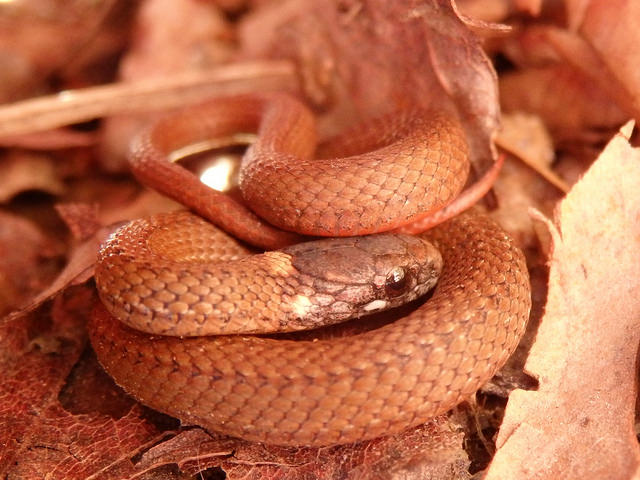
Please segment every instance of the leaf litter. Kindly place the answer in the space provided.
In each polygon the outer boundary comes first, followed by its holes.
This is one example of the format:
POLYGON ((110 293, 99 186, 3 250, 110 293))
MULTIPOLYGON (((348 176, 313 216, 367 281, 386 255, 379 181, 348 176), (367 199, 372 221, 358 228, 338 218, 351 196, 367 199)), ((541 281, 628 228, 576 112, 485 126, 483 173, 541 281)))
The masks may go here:
MULTIPOLYGON (((250 0, 218 2, 179 1, 153 0, 126 3, 112 0, 97 10, 74 10, 69 19, 53 15, 47 24, 30 23, 44 32, 63 31, 85 14, 88 20, 75 36, 91 33, 89 45, 75 57, 66 42, 48 59, 45 46, 3 32, 0 42, 13 55, 0 98, 20 102, 0 107, 0 168, 14 177, 0 175, 1 225, 0 297, 2 312, 16 311, 0 323, 0 446, 0 470, 6 478, 224 478, 472 478, 637 478, 638 450, 634 429, 637 338, 638 220, 637 150, 628 143, 630 127, 615 135, 621 124, 638 113, 637 52, 627 47, 638 34, 633 25, 639 6, 631 2, 515 2, 496 0, 440 1, 322 0, 318 2, 250 0), (534 307, 528 333, 510 362, 473 402, 400 435, 341 447, 285 449, 227 438, 177 423, 135 403, 105 376, 87 346, 84 325, 95 298, 89 279, 98 245, 119 221, 177 207, 122 176, 125 146, 138 128, 159 113, 214 95, 273 89, 298 92, 318 111, 324 137, 391 108, 411 103, 461 111, 478 176, 491 164, 499 121, 498 90, 506 126, 496 140, 509 153, 494 192, 494 216, 516 237, 529 259, 534 307), (61 241, 66 245, 67 263, 55 279, 46 260, 59 255, 61 241), (577 182, 612 135, 613 139, 581 180, 577 182), (577 181, 565 200, 557 207, 561 194, 577 181), (498 84, 488 56, 498 65, 498 84), (541 212, 529 219, 530 206, 541 212), (181 32, 177 42, 168 32, 181 32), (502 422, 506 395, 510 400, 502 422)), ((26 25, 33 11, 13 10, 15 25, 26 25)))
POLYGON ((554 223, 536 212, 536 218, 545 223, 553 238, 550 260, 549 289, 545 311, 524 369, 539 381, 538 391, 514 391, 511 395, 497 441, 498 450, 485 479, 597 478, 601 479, 632 478, 640 465, 640 452, 634 428, 635 416, 638 345, 640 341, 640 264, 638 257, 640 246, 640 150, 627 143, 633 125, 627 125, 610 143, 593 165, 559 205, 554 223), (521 455, 525 451, 535 452, 535 455, 521 455))

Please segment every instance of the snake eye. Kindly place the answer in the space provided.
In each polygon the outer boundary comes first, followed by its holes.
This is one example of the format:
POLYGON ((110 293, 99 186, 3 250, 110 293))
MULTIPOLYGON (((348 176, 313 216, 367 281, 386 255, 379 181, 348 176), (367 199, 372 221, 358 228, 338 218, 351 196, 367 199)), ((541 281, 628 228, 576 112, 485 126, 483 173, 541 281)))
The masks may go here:
POLYGON ((385 280, 385 290, 388 296, 397 296, 401 294, 405 291, 407 284, 407 280, 408 274, 405 268, 399 266, 393 268, 388 274, 385 280))

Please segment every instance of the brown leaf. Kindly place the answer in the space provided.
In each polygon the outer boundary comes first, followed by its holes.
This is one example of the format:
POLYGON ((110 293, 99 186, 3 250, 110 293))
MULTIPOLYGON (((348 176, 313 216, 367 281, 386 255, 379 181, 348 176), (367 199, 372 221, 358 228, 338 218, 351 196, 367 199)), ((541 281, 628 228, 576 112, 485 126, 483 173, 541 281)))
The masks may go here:
POLYGON ((500 79, 500 90, 502 105, 506 112, 524 111, 538 114, 558 139, 571 139, 585 136, 585 131, 609 129, 620 124, 628 118, 613 101, 611 96, 586 75, 566 64, 560 64, 537 68, 530 68, 503 75, 500 79))
POLYGON ((75 239, 80 240, 85 240, 95 234, 100 229, 101 225, 98 219, 98 204, 70 203, 55 205, 56 210, 60 216, 65 222, 75 239))
POLYGON ((89 238, 74 248, 66 266, 49 286, 40 292, 23 305, 4 318, 0 318, 0 326, 13 323, 24 315, 32 311, 47 301, 56 296, 69 286, 83 283, 93 276, 93 269, 99 248, 102 243, 115 227, 103 227, 96 232, 89 238))
POLYGON ((503 115, 502 127, 496 139, 497 145, 515 155, 526 164, 535 170, 552 184, 565 193, 569 190, 568 186, 550 167, 555 155, 551 139, 545 126, 539 117, 522 113, 503 115))
POLYGON ((442 416, 425 425, 398 435, 352 445, 321 448, 293 448, 277 447, 209 435, 204 430, 198 429, 184 431, 174 438, 151 449, 144 454, 137 467, 143 469, 175 462, 184 473, 194 475, 208 468, 219 467, 226 472, 228 479, 305 479, 309 478, 380 479, 459 479, 467 477, 468 459, 462 447, 463 433, 461 429, 453 430, 461 418, 450 420, 442 416))
MULTIPOLYGON (((627 113, 637 119, 640 115, 640 72, 637 66, 640 62, 640 54, 637 49, 628 46, 640 44, 640 31, 637 27, 637 20, 640 16, 640 3, 621 0, 580 2, 573 0, 567 3, 571 6, 585 8, 568 8, 570 25, 574 30, 578 31, 589 47, 593 49, 604 68, 599 68, 588 62, 582 64, 587 74, 596 79, 604 89, 609 91, 627 113)), ((574 57, 573 61, 579 61, 582 57, 574 57)))
POLYGON ((254 57, 286 58, 295 62, 303 83, 303 89, 310 101, 330 112, 324 117, 321 128, 326 135, 333 134, 351 124, 404 107, 418 105, 427 108, 457 109, 466 125, 473 158, 484 160, 483 166, 493 157, 489 142, 497 126, 499 114, 495 73, 482 49, 478 39, 467 27, 447 0, 390 2, 384 0, 346 1, 323 0, 312 2, 290 0, 258 11, 240 25, 243 55, 254 57))
MULTIPOLYGON (((569 29, 546 26, 535 26, 525 31, 519 40, 525 45, 521 51, 532 50, 538 54, 545 52, 544 64, 538 56, 538 67, 542 67, 542 71, 531 73, 516 72, 513 76, 544 76, 540 81, 545 85, 536 84, 533 78, 528 79, 533 89, 533 99, 526 99, 523 90, 518 94, 516 85, 511 85, 510 92, 526 103, 539 103, 548 107, 557 99, 568 106, 570 111, 585 109, 588 113, 598 103, 605 112, 604 119, 610 118, 615 113, 612 109, 613 105, 609 99, 613 99, 617 107, 628 116, 637 118, 640 114, 640 76, 636 67, 638 62, 636 50, 627 48, 640 40, 635 20, 640 14, 640 3, 621 0, 607 2, 574 0, 567 2, 569 29), (569 91, 562 88, 569 81, 576 84, 569 91), (549 76, 555 70, 559 83, 549 76), (563 91, 570 96, 563 101, 561 95, 563 91), (579 99, 579 102, 572 102, 571 97, 579 99)), ((601 121, 598 114, 581 117, 571 114, 567 115, 575 121, 601 121)), ((536 57, 527 51, 529 60, 536 57)), ((560 123, 550 117, 550 123, 560 123)), ((557 112, 564 116, 561 108, 557 112)))
POLYGON ((200 70, 213 67, 229 61, 232 50, 232 32, 222 13, 212 4, 191 0, 148 0, 142 4, 138 11, 133 29, 133 36, 126 55, 120 63, 120 79, 132 80, 157 76, 183 70, 200 70), (162 51, 163 55, 157 55, 157 51, 162 51))
POLYGON ((73 415, 63 409, 58 400, 58 395, 71 369, 77 361, 86 344, 85 321, 94 300, 94 294, 89 288, 75 290, 67 300, 60 296, 56 302, 50 318, 31 317, 27 320, 0 327, 0 441, 0 472, 3 478, 41 478, 60 479, 82 479, 101 472, 100 478, 121 478, 132 467, 129 458, 141 445, 157 435, 156 429, 140 417, 137 409, 117 421, 100 414, 73 415), (109 476, 108 472, 116 470, 120 473, 109 476))
POLYGON ((42 256, 52 255, 52 246, 35 224, 21 217, 0 211, 0 316, 19 305, 45 285, 47 280, 46 272, 41 268, 42 256))
POLYGON ((640 341, 640 263, 637 258, 640 246, 640 151, 626 143, 631 127, 627 126, 611 142, 597 161, 561 204, 558 211, 558 229, 548 222, 554 242, 551 260, 550 285, 546 312, 525 368, 540 381, 538 392, 515 391, 511 396, 497 442, 499 448, 486 479, 573 479, 595 478, 606 479, 630 478, 640 465, 640 455, 634 429, 638 345, 640 341))

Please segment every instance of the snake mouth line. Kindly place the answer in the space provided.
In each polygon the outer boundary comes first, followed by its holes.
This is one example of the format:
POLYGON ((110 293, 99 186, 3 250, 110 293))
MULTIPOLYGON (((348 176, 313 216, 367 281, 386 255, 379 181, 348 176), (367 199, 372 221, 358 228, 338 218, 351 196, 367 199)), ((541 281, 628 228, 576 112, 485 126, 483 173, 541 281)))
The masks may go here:
POLYGON ((346 321, 341 323, 319 327, 314 329, 294 332, 286 332, 255 335, 264 338, 279 340, 308 341, 321 340, 327 340, 358 335, 381 328, 394 322, 406 316, 420 307, 427 302, 432 297, 434 289, 415 300, 406 303, 398 307, 387 310, 373 313, 346 321))

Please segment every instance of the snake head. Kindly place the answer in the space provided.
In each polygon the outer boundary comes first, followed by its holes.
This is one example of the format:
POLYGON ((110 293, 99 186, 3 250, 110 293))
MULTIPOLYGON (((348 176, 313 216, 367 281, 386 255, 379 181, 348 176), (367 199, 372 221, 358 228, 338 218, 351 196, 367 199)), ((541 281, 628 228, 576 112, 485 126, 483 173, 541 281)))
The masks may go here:
POLYGON ((314 307, 305 309, 307 313, 324 317, 324 323, 335 323, 352 317, 356 317, 399 306, 416 299, 425 294, 435 286, 442 269, 442 258, 437 248, 427 241, 418 237, 396 234, 381 234, 372 236, 341 238, 309 242, 291 247, 283 251, 290 255, 293 267, 297 270, 312 293, 306 296, 314 307))

